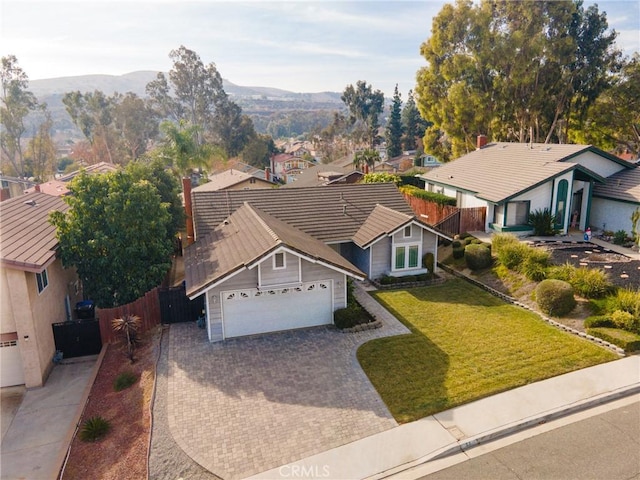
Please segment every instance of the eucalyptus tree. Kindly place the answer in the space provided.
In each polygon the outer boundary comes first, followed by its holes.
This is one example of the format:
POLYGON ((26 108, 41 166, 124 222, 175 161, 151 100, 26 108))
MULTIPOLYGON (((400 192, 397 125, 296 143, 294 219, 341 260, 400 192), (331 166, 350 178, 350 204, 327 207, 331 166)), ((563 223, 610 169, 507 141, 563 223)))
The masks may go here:
POLYGON ((354 129, 356 135, 367 147, 372 148, 375 146, 379 125, 379 117, 384 108, 384 94, 379 90, 374 91, 372 86, 368 85, 366 81, 357 81, 356 86, 348 85, 342 94, 341 99, 348 108, 349 112, 349 120, 354 129))
POLYGON ((421 53, 429 64, 419 70, 417 81, 418 106, 423 117, 433 121, 435 129, 444 133, 451 143, 453 157, 458 156, 475 148, 475 136, 485 134, 496 140, 529 141, 539 142, 564 141, 568 136, 572 118, 584 119, 589 106, 609 87, 610 73, 618 69, 619 53, 615 48, 616 33, 608 31, 606 16, 594 5, 584 10, 581 0, 563 1, 533 1, 483 0, 478 4, 468 0, 458 0, 455 5, 446 4, 433 20, 431 37, 421 45, 421 53))
POLYGON ((16 175, 25 175, 25 165, 21 141, 27 129, 25 119, 30 113, 38 108, 38 102, 34 94, 28 90, 28 76, 19 65, 15 55, 9 55, 1 58, 0 80, 2 90, 0 100, 0 124, 2 128, 0 132, 0 146, 2 154, 2 163, 8 162, 16 175))

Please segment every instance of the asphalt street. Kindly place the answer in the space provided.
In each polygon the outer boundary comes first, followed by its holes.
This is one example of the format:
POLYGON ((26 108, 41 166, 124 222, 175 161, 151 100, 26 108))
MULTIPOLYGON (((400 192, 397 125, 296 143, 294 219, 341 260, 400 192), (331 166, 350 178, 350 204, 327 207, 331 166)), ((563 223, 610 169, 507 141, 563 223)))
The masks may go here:
MULTIPOLYGON (((637 395, 630 401, 625 401, 599 407, 598 414, 588 417, 591 412, 582 413, 581 420, 566 419, 563 426, 556 428, 551 424, 545 428, 545 433, 530 432, 531 437, 474 457, 478 452, 457 455, 460 463, 420 478, 427 480, 472 480, 476 479, 507 480, 583 480, 587 479, 618 480, 640 479, 640 401, 637 395)), ((508 443, 510 439, 504 439, 502 443, 508 443)))

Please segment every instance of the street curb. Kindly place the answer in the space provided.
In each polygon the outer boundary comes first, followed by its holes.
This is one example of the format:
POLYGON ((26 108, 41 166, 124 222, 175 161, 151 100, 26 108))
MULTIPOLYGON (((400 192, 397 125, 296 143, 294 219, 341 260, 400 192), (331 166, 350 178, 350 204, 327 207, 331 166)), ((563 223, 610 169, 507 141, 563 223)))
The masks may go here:
POLYGON ((517 421, 459 441, 443 447, 415 460, 369 477, 369 479, 381 479, 396 475, 411 468, 467 451, 478 446, 545 423, 560 418, 580 412, 625 397, 640 393, 640 382, 632 385, 627 386, 561 407, 522 419, 517 421))

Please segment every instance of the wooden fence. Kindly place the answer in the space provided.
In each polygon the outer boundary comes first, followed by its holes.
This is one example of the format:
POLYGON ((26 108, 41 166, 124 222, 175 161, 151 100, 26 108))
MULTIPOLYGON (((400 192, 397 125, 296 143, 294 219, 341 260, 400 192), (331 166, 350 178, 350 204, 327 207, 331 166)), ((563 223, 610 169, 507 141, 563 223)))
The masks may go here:
POLYGON ((96 316, 99 320, 101 338, 103 343, 111 343, 119 339, 113 330, 111 323, 113 319, 120 318, 125 315, 135 315, 139 316, 141 320, 140 333, 144 333, 157 325, 161 324, 161 314, 159 294, 160 286, 146 293, 143 297, 142 297, 128 304, 117 307, 104 309, 97 309, 96 316))
POLYGON ((430 225, 436 226, 446 233, 453 235, 475 231, 484 231, 486 219, 486 207, 459 208, 451 205, 442 205, 405 194, 405 198, 417 217, 426 223, 430 225))

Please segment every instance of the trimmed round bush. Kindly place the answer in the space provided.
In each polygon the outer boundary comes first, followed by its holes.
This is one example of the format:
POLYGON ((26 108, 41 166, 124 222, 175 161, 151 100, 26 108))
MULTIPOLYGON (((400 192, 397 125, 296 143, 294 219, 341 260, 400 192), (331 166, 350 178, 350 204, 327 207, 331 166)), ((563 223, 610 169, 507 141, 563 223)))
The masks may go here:
POLYGON ((428 252, 423 255, 422 264, 422 266, 427 269, 429 273, 433 273, 434 271, 435 258, 433 253, 432 252, 428 252))
POLYGON ((573 287, 567 282, 561 280, 551 279, 547 279, 540 282, 536 288, 535 293, 536 300, 538 305, 543 312, 549 315, 562 316, 572 311, 576 304, 573 287))
POLYGON ((483 244, 478 244, 472 243, 467 246, 464 251, 464 256, 467 267, 472 270, 481 270, 490 267, 492 263, 491 253, 488 247, 483 244))
POLYGON ((453 248, 452 253, 454 259, 460 259, 464 257, 465 249, 465 247, 461 247, 463 246, 455 248, 453 248))
POLYGON ((456 240, 453 240, 452 245, 451 243, 453 249, 460 248, 463 246, 462 243, 462 241, 458 239, 454 239, 456 240))

